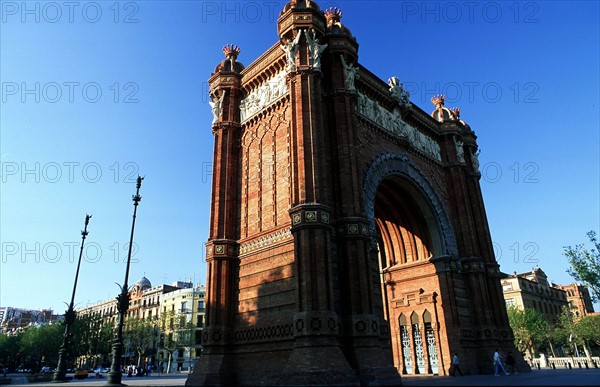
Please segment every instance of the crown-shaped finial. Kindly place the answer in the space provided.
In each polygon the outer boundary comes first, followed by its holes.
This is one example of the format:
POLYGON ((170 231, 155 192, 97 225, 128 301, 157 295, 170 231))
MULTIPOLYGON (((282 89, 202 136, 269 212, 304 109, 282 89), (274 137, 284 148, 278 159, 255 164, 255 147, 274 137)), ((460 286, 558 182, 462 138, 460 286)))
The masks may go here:
POLYGON ((446 97, 446 96, 439 94, 441 95, 435 95, 431 100, 431 101, 434 105, 437 108, 444 105, 446 97))
POLYGON ((336 7, 330 7, 324 11, 324 14, 327 20, 328 24, 330 24, 334 22, 339 22, 342 16, 342 10, 336 7))
POLYGON ((233 44, 228 44, 223 47, 223 53, 225 54, 226 58, 231 59, 232 56, 234 60, 235 60, 239 54, 241 49, 237 46, 233 44))
POLYGON ((456 118, 457 119, 461 118, 460 117, 461 109, 458 107, 453 107, 455 108, 451 108, 450 110, 456 118))

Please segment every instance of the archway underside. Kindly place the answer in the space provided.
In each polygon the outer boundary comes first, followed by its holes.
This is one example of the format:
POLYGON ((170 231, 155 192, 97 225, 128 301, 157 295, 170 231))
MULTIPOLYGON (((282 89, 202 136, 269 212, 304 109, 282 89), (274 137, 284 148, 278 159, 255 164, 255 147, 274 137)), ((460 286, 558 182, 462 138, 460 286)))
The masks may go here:
POLYGON ((431 257, 432 251, 431 238, 427 223, 417 203, 402 187, 398 178, 388 178, 381 182, 377 192, 375 203, 375 222, 383 244, 386 260, 384 267, 390 267, 399 264, 425 260, 431 257))
POLYGON ((381 181, 376 191, 374 207, 374 215, 379 246, 379 267, 381 275, 381 293, 383 297, 384 315, 390 326, 392 349, 395 366, 401 374, 438 374, 444 370, 440 365, 440 334, 443 328, 437 319, 435 300, 440 291, 436 272, 433 264, 429 263, 429 258, 445 253, 433 242, 440 239, 437 222, 430 207, 426 204, 426 200, 401 176, 388 176, 381 181))

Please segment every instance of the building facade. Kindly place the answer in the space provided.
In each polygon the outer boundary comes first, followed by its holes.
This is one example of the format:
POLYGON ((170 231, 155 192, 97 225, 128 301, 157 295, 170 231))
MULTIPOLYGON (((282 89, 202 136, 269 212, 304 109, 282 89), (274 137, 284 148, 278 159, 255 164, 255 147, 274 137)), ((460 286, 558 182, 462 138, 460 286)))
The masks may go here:
POLYGON ((64 316, 54 314, 52 309, 33 310, 21 308, 7 307, 0 307, 0 332, 7 334, 13 333, 32 325, 41 324, 46 324, 63 321, 64 316))
MULTIPOLYGON (((156 370, 167 372, 176 371, 187 371, 202 353, 201 341, 201 334, 205 319, 205 310, 206 290, 204 286, 198 284, 194 286, 192 282, 177 281, 169 285, 165 283, 154 287, 146 277, 142 277, 131 287, 129 307, 127 313, 126 320, 134 319, 156 321, 156 332, 146 356, 139 362, 152 364, 156 370), (166 314, 171 319, 178 321, 185 320, 189 329, 190 342, 186 341, 183 346, 171 350, 174 361, 168 370, 168 351, 164 346, 164 341, 160 338, 173 333, 173 329, 168 326, 161 326, 160 323, 166 314)), ((117 324, 118 316, 115 299, 109 299, 77 310, 78 315, 96 315, 102 320, 102 324, 117 324)), ((139 359, 133 349, 129 348, 122 354, 127 360, 124 364, 137 364, 139 359)), ((110 363, 110 354, 106 354, 105 358, 94 363, 105 364, 110 363)))
POLYGON ((569 285, 555 285, 556 287, 565 291, 570 310, 571 310, 575 318, 578 319, 595 313, 592 300, 588 288, 585 286, 577 283, 573 283, 569 285))
POLYGON ((563 308, 568 307, 567 293, 563 290, 551 283, 541 268, 534 268, 531 272, 527 272, 518 274, 515 272, 511 275, 503 274, 501 281, 505 302, 507 306, 513 306, 519 309, 532 308, 545 315, 549 322, 554 323, 558 323, 563 308))
POLYGON ((189 373, 202 353, 202 345, 201 341, 205 318, 205 309, 206 287, 198 285, 194 287, 189 282, 180 288, 164 295, 161 300, 161 316, 166 316, 164 330, 164 334, 168 340, 183 343, 179 348, 171 349, 171 360, 169 365, 169 349, 164 347, 158 351, 158 359, 160 363, 160 370, 169 368, 171 372, 184 371, 189 373))
POLYGON ((500 280, 506 305, 516 307, 520 309, 531 308, 541 313, 552 323, 558 323, 563 308, 567 308, 577 320, 594 312, 592 301, 587 288, 576 283, 568 285, 559 285, 551 282, 541 268, 535 267, 529 272, 508 274, 502 273, 500 280))
MULTIPOLYGON (((207 327, 203 333, 204 353, 185 385, 347 385, 400 383, 400 374, 448 374, 453 352, 459 353, 463 370, 471 374, 491 372, 494 348, 515 352, 481 193, 476 135, 460 117, 460 109, 446 109, 444 96, 433 97, 434 111, 430 114, 413 104, 395 75, 383 82, 359 63, 358 42, 342 22, 340 9, 321 10, 315 1, 293 0, 286 4, 277 22, 278 42, 247 67, 236 61, 241 50, 232 44, 224 47, 225 58, 209 78, 215 142, 211 212, 207 250, 207 327)), ((528 367, 519 357, 521 369, 528 367)))

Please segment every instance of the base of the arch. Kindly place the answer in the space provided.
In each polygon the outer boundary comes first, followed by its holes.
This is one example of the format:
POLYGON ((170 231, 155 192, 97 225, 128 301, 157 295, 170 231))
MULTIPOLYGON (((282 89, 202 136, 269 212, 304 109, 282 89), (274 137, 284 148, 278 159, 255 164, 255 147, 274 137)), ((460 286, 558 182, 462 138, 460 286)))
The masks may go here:
POLYGON ((237 381, 235 379, 235 375, 232 371, 233 367, 231 355, 225 354, 208 354, 201 357, 199 361, 195 365, 193 373, 189 376, 184 386, 230 386, 237 385, 237 381))
POLYGON ((352 368, 339 347, 335 346, 296 347, 289 352, 283 351, 275 351, 269 354, 265 353, 241 353, 225 355, 206 354, 199 360, 192 375, 188 377, 185 385, 189 387, 200 386, 313 386, 401 386, 400 376, 394 366, 388 366, 364 368, 357 370, 352 368))

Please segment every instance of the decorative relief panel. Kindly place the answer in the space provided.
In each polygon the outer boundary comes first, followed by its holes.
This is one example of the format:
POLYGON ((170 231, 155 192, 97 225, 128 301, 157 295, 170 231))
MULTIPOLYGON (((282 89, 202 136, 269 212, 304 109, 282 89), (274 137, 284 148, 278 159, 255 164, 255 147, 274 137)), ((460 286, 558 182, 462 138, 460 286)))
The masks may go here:
POLYGON ((432 138, 424 134, 403 121, 398 110, 391 112, 384 108, 376 101, 358 91, 358 97, 357 112, 374 123, 382 127, 388 132, 398 138, 403 138, 408 139, 412 146, 441 163, 441 152, 439 144, 432 138))
POLYGON ((292 237, 290 229, 286 228, 250 241, 240 245, 240 254, 248 253, 249 252, 268 247, 273 244, 278 242, 292 237))
POLYGON ((282 71, 269 80, 264 82, 240 101, 240 120, 243 122, 289 92, 286 80, 286 73, 282 71))
POLYGON ((280 339, 287 339, 294 336, 294 328, 292 323, 286 324, 273 325, 258 327, 254 327, 247 329, 242 329, 235 331, 234 336, 235 342, 249 342, 272 341, 280 339))

